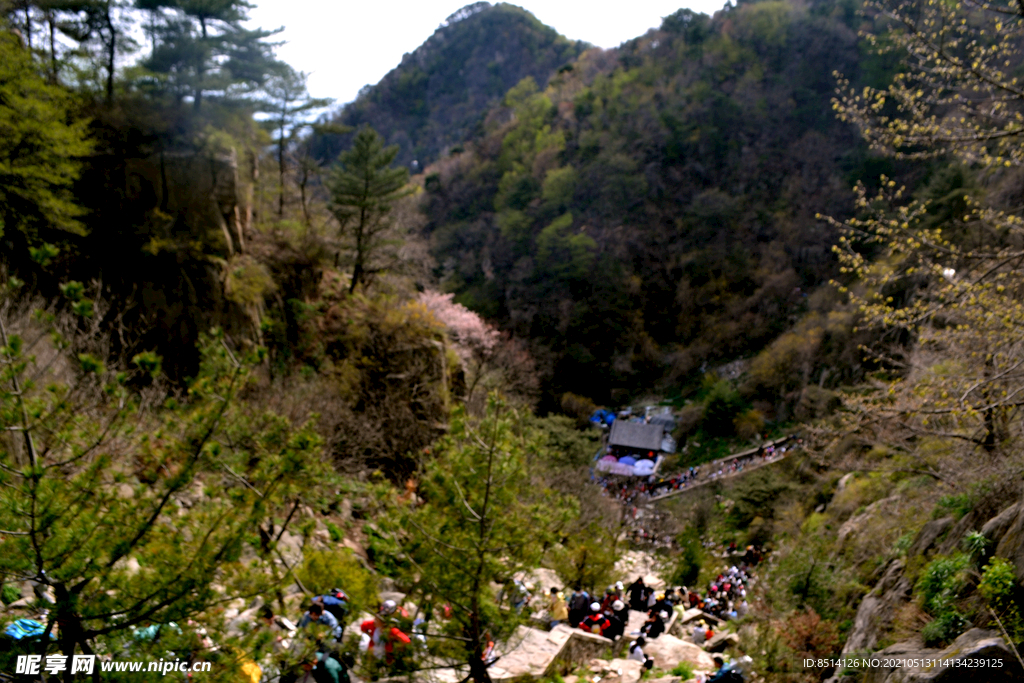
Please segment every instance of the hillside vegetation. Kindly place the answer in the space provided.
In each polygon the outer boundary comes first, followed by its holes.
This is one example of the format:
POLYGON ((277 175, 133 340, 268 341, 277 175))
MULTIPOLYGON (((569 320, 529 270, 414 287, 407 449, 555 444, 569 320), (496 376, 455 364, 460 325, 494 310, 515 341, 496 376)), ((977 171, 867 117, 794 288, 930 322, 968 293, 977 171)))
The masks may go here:
MULTIPOLYGON (((546 84, 525 78, 489 116, 485 133, 426 171, 428 233, 442 283, 462 302, 535 344, 550 407, 565 390, 607 402, 652 386, 669 387, 694 380, 704 368, 757 353, 809 310, 828 308, 814 292, 837 272, 830 250, 837 236, 815 214, 846 215, 853 209, 849 189, 853 179, 873 175, 879 167, 852 130, 829 113, 836 69, 856 78, 869 78, 885 62, 862 55, 855 32, 863 20, 850 6, 822 1, 799 7, 783 2, 744 3, 710 17, 682 10, 665 19, 661 27, 610 52, 590 51, 546 84)), ((858 371, 844 364, 833 367, 831 382, 851 380, 858 371)))
MULTIPOLYGON (((514 5, 478 3, 459 10, 385 78, 329 117, 314 118, 328 103, 308 96, 303 76, 275 58, 272 32, 246 29, 244 1, 140 0, 133 6, 88 0, 72 3, 28 2, 0 7, 0 598, 0 626, 30 618, 33 633, 0 645, 0 679, 27 655, 213 662, 210 681, 297 679, 318 648, 369 680, 448 667, 488 683, 487 650, 548 636, 522 607, 515 580, 528 575, 599 594, 640 558, 667 580, 708 591, 727 561, 760 557, 748 613, 725 624, 723 645, 764 681, 951 681, 961 669, 902 666, 865 672, 804 663, 867 651, 898 658, 1004 659, 988 680, 1019 680, 1024 624, 1022 252, 1022 17, 1016 5, 766 0, 730 5, 711 16, 680 9, 645 34, 608 51, 569 41, 514 5), (679 449, 661 462, 663 481, 599 479, 591 469, 605 432, 588 421, 595 409, 657 404, 672 411, 679 449), (422 629, 425 643, 382 658, 360 653, 354 631, 336 642, 324 623, 291 632, 276 617, 300 618, 313 596, 341 587, 350 593, 351 618, 404 598, 437 617, 422 629), (672 476, 782 435, 799 448, 725 475, 654 503, 649 489, 691 481, 672 476)), ((578 650, 549 674, 588 676, 590 653, 578 650)), ((689 676, 694 668, 682 659, 647 676, 689 676)), ((382 621, 410 631, 413 620, 380 612, 382 621)), ((614 655, 610 644, 585 634, 596 655, 614 655)))

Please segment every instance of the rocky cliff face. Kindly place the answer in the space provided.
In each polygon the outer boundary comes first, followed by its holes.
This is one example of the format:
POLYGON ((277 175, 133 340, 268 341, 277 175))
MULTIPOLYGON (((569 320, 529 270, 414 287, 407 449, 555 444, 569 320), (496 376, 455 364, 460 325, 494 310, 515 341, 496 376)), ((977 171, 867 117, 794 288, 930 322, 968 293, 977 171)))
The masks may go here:
POLYGON ((879 665, 864 668, 862 677, 856 678, 851 675, 844 675, 831 680, 843 682, 856 680, 860 683, 992 683, 1023 680, 1024 671, 1013 653, 998 633, 981 629, 971 629, 960 636, 949 647, 942 649, 929 649, 914 641, 897 643, 872 655, 872 660, 878 660, 879 665))
POLYGON ((949 647, 942 649, 926 648, 919 638, 902 641, 881 649, 879 645, 890 636, 899 619, 900 609, 912 600, 913 583, 907 573, 910 565, 955 552, 966 534, 979 528, 997 557, 1003 558, 1015 565, 1018 583, 1024 577, 1024 504, 1012 503, 987 520, 981 510, 973 510, 958 521, 950 517, 930 521, 923 526, 909 547, 905 559, 895 559, 888 563, 874 587, 860 603, 852 630, 841 653, 844 659, 870 657, 892 665, 837 671, 829 683, 915 683, 947 681, 999 681, 1024 680, 1024 670, 1016 654, 997 631, 973 628, 962 634, 949 647), (914 665, 913 660, 948 660, 947 664, 936 666, 914 665), (999 660, 1000 666, 991 666, 992 660, 999 660), (989 667, 982 665, 982 660, 988 660, 989 667))
POLYGON ((173 232, 175 241, 187 238, 199 241, 226 257, 244 252, 244 217, 247 212, 240 197, 237 162, 234 154, 207 155, 188 152, 162 152, 146 158, 125 160, 126 198, 143 211, 158 211, 165 217, 163 234, 152 235, 154 239, 170 239, 173 232))
MULTIPOLYGON (((235 152, 164 151, 145 156, 127 158, 106 173, 120 197, 117 205, 105 204, 96 214, 117 211, 116 226, 95 231, 87 250, 104 274, 104 281, 115 285, 127 301, 125 323, 145 330, 137 342, 141 348, 154 348, 167 358, 189 356, 201 330, 217 325, 233 338, 259 340, 265 296, 277 288, 269 259, 256 257, 248 241, 251 212, 251 188, 239 170, 235 152)), ((186 375, 193 369, 187 366, 182 372, 186 375)))

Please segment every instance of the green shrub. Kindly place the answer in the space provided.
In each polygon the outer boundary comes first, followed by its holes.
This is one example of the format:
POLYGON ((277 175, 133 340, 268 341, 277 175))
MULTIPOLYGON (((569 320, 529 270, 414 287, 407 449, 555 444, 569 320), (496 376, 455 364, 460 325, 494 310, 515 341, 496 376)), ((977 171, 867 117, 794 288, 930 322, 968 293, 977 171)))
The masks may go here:
POLYGON ((730 496, 736 501, 729 514, 729 521, 735 529, 746 530, 757 516, 768 520, 774 517, 775 506, 793 490, 793 484, 774 469, 770 468, 761 468, 737 480, 730 496))
POLYGON ((965 617, 955 610, 952 609, 943 613, 924 627, 921 632, 922 639, 927 647, 935 647, 947 644, 964 631, 968 623, 965 617))
POLYGON ((987 553, 990 543, 988 539, 981 533, 977 531, 972 531, 965 535, 962 541, 962 546, 967 553, 976 561, 980 563, 987 553))
POLYGON ((913 532, 907 532, 898 538, 893 545, 893 550, 894 554, 902 556, 905 555, 910 546, 911 546, 915 536, 913 532))
POLYGON ((704 558, 704 553, 698 532, 693 527, 689 527, 675 539, 681 549, 671 581, 676 585, 692 585, 698 579, 704 558))
POLYGON ((400 549, 392 538, 384 536, 372 524, 364 524, 363 529, 366 539, 366 548, 371 564, 378 573, 390 577, 397 577, 406 564, 401 558, 400 549))
POLYGON ((1018 590, 1015 579, 1015 566, 1006 559, 995 557, 984 568, 981 581, 978 586, 978 591, 999 618, 1007 632, 1016 640, 1024 639, 1024 620, 1021 616, 1017 598, 1018 590))
POLYGON ((597 406, 590 398, 574 394, 570 392, 566 392, 561 396, 560 403, 562 411, 564 414, 576 420, 577 426, 582 427, 580 428, 589 426, 589 420, 591 416, 596 410, 597 406))
POLYGON ((343 541, 344 537, 343 533, 338 526, 331 522, 326 522, 326 527, 328 531, 330 537, 333 542, 339 542, 343 541))
POLYGON ((709 435, 720 437, 731 436, 735 430, 734 420, 742 412, 743 402, 737 390, 728 382, 723 380, 716 383, 711 389, 707 397, 705 405, 703 426, 709 435))
POLYGON ((307 553, 297 574, 305 587, 316 595, 325 593, 334 588, 341 588, 349 595, 351 603, 350 614, 357 614, 360 610, 373 609, 377 599, 377 587, 375 577, 365 568, 348 548, 320 550, 307 553))
POLYGON ((735 418, 733 424, 735 433, 742 439, 751 439, 758 436, 764 428, 765 421, 762 413, 755 409, 751 409, 744 412, 735 418))
POLYGON ((570 467, 581 467, 589 464, 600 445, 601 434, 599 430, 587 428, 580 430, 573 418, 561 415, 550 415, 546 417, 527 417, 526 423, 536 435, 543 439, 552 457, 551 465, 570 467))
POLYGON ((1007 606, 1008 601, 1012 601, 1015 585, 1015 573, 1014 566, 1004 558, 995 557, 984 567, 982 579, 978 586, 979 593, 994 607, 1001 609, 1007 606))
POLYGON ((958 554, 953 556, 936 558, 925 567, 915 587, 917 591, 921 596, 925 609, 934 615, 939 616, 951 610, 953 603, 966 583, 966 573, 972 564, 969 556, 964 554, 958 554))
POLYGON ((933 516, 937 518, 944 516, 951 515, 959 520, 972 510, 974 504, 972 498, 969 494, 945 495, 939 499, 938 503, 933 516))
POLYGON ((694 670, 691 664, 685 661, 680 661, 671 671, 671 675, 679 677, 684 681, 694 678, 694 670))
POLYGON ((4 605, 9 605, 17 600, 21 599, 21 593, 17 586, 11 583, 5 583, 0 590, 0 601, 2 601, 4 605))

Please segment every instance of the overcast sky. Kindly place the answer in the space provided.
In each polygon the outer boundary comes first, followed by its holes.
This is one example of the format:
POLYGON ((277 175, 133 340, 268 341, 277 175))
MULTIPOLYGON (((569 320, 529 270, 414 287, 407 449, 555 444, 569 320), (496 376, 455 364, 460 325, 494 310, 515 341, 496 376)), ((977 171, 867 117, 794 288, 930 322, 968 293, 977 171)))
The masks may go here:
MULTIPOLYGON (((298 70, 309 73, 309 90, 313 96, 335 98, 336 105, 353 101, 362 86, 376 83, 400 62, 404 53, 411 52, 428 38, 447 17, 470 2, 466 0, 393 0, 386 2, 371 0, 251 0, 258 6, 250 12, 251 25, 268 29, 285 27, 278 39, 287 42, 278 49, 278 56, 298 70)), ((710 14, 722 7, 723 0, 678 0, 628 0, 622 3, 603 0, 528 0, 517 3, 570 39, 587 41, 601 47, 614 47, 659 25, 663 17, 684 6, 710 14)))

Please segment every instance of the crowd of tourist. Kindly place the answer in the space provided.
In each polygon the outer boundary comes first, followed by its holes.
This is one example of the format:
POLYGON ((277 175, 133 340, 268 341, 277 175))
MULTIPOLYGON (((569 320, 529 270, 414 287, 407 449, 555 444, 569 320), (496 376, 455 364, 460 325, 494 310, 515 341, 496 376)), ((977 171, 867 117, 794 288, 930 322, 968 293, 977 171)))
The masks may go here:
MULTIPOLYGON (((739 619, 748 614, 747 588, 752 578, 752 567, 760 558, 760 553, 750 545, 739 563, 723 570, 708 586, 704 592, 683 586, 664 590, 656 590, 645 583, 642 576, 626 587, 620 582, 608 586, 601 595, 581 589, 574 590, 567 595, 557 587, 551 587, 546 607, 549 625, 552 629, 561 622, 614 641, 627 635, 639 637, 631 646, 630 653, 635 651, 634 645, 639 641, 641 652, 645 640, 657 638, 664 633, 674 612, 680 620, 688 609, 698 609, 715 622, 739 619), (625 630, 628 624, 631 611, 645 613, 645 619, 638 631, 627 634, 625 630)), ((691 634, 695 643, 700 645, 714 637, 713 627, 704 619, 695 622, 691 634)))
MULTIPOLYGON (((784 444, 777 445, 773 443, 761 447, 756 452, 745 456, 724 460, 703 465, 692 466, 672 476, 666 477, 658 477, 654 475, 642 477, 615 475, 595 476, 594 480, 604 491, 605 495, 613 498, 625 506, 631 506, 661 495, 711 481, 729 475, 738 473, 751 466, 774 461, 782 457, 795 446, 784 444)), ((618 453, 621 449, 609 449, 618 453)), ((796 444, 802 443, 798 439, 796 444)))
MULTIPOLYGON (((351 655, 343 655, 340 647, 349 607, 348 597, 341 589, 334 589, 328 593, 314 597, 297 623, 274 613, 268 604, 260 608, 258 628, 270 635, 270 647, 265 648, 258 664, 252 670, 250 683, 350 683, 349 670, 355 663, 351 655), (311 648, 297 637, 310 626, 322 628, 310 641, 316 646, 311 648), (300 661, 296 664, 284 664, 293 661, 297 655, 300 661)), ((359 650, 367 655, 367 660, 371 667, 393 669, 411 654, 413 638, 422 635, 425 619, 423 614, 413 621, 405 609, 392 600, 385 600, 376 609, 373 617, 359 622, 360 639, 359 650)))

